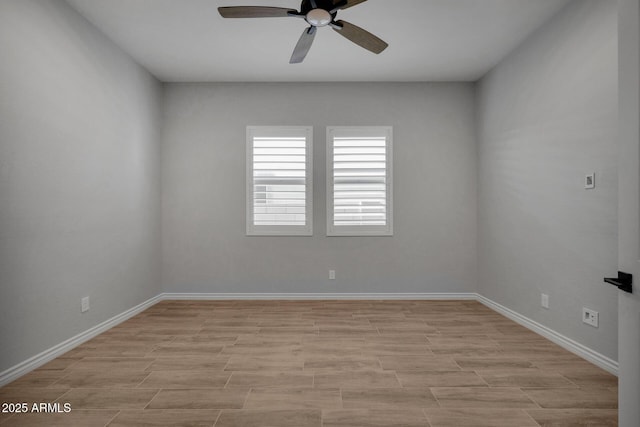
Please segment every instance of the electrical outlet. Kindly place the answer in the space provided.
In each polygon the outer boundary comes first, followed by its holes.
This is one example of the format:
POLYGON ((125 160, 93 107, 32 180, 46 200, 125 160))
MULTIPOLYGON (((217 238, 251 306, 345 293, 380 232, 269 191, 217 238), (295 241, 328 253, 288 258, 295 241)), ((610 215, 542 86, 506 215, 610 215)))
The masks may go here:
POLYGON ((549 295, 547 294, 542 293, 541 296, 541 306, 546 309, 549 309, 549 295))
POLYGON ((595 173, 593 173, 585 175, 585 189, 594 189, 595 187, 595 173))
POLYGON ((90 303, 88 295, 87 297, 85 297, 81 298, 81 312, 85 312, 89 310, 90 308, 90 303))
POLYGON ((582 316, 582 321, 587 324, 594 327, 598 328, 599 318, 599 314, 597 311, 586 308, 583 307, 582 316))
POLYGON ((335 274, 335 270, 329 270, 329 280, 336 280, 335 274))

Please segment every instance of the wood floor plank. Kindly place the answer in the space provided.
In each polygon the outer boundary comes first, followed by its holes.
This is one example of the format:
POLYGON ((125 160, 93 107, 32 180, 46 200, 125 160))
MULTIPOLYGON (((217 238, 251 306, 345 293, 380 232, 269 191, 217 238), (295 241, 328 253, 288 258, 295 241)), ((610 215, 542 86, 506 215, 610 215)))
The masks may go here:
POLYGON ((403 387, 486 387, 487 383, 473 371, 398 371, 397 376, 403 387))
POLYGON ((377 356, 386 356, 391 355, 395 356, 408 355, 424 355, 433 354, 430 347, 425 344, 401 343, 387 343, 367 342, 363 350, 363 354, 369 354, 377 356))
POLYGON ((75 370, 87 369, 90 370, 104 370, 123 369, 144 370, 156 360, 153 358, 115 357, 85 357, 69 368, 75 370))
POLYGON ((427 334, 404 334, 400 335, 386 334, 379 335, 369 335, 362 338, 366 343, 373 344, 371 343, 384 344, 412 344, 427 345, 428 343, 427 334))
POLYGON ((312 387, 314 378, 312 373, 291 371, 290 372, 275 371, 271 372, 233 372, 228 382, 226 387, 231 388, 235 387, 242 388, 253 388, 260 387, 264 388, 271 387, 287 388, 296 387, 312 387))
POLYGON ((130 370, 120 369, 108 371, 82 370, 72 371, 55 383, 55 387, 78 388, 133 388, 140 384, 150 373, 139 370, 130 370))
POLYGON ((322 353, 324 354, 306 356, 303 358, 304 362, 304 370, 317 372, 321 371, 363 370, 381 370, 381 365, 379 359, 372 356, 339 356, 332 354, 322 353))
POLYGON ((172 342, 171 343, 159 345, 153 351, 148 354, 152 357, 173 356, 214 356, 220 353, 224 346, 216 343, 196 343, 172 342))
POLYGON ((275 407, 282 409, 338 409, 342 407, 341 393, 339 389, 335 388, 331 389, 299 388, 294 389, 284 388, 269 388, 265 389, 257 388, 252 388, 243 408, 250 409, 271 409, 275 407))
POLYGON ((543 408, 564 409, 576 408, 595 409, 613 409, 617 408, 618 399, 616 394, 607 389, 601 388, 591 388, 587 389, 583 388, 577 389, 573 389, 569 392, 565 389, 536 388, 538 389, 524 389, 524 392, 529 396, 543 408))
POLYGON ((299 371, 303 370, 305 361, 302 357, 292 355, 287 357, 286 355, 270 356, 256 356, 232 355, 224 369, 226 371, 272 371, 285 370, 289 371, 294 370, 299 371))
POLYGON ((298 354, 302 352, 302 346, 299 344, 281 344, 277 342, 256 342, 254 343, 236 343, 232 345, 228 345, 220 352, 220 356, 245 355, 251 355, 260 356, 266 354, 273 355, 271 356, 280 355, 286 356, 289 355, 298 354))
POLYGON ((121 411, 108 426, 113 427, 208 427, 213 426, 221 411, 215 410, 148 410, 129 410, 121 411))
POLYGON ((423 355, 409 355, 387 356, 379 356, 380 362, 384 370, 409 371, 451 371, 460 370, 459 365, 450 357, 435 356, 430 354, 425 354, 423 355))
POLYGON ((292 410, 286 410, 273 409, 269 410, 242 410, 238 411, 228 410, 223 410, 214 427, 262 427, 267 426, 290 427, 322 427, 321 411, 316 409, 292 410))
POLYGON ((363 370, 361 371, 345 371, 319 372, 315 374, 314 381, 314 386, 324 388, 336 387, 339 388, 345 387, 378 388, 395 388, 401 386, 394 372, 369 370, 363 370))
POLYGON ((497 408, 537 408, 536 403, 518 388, 509 388, 447 387, 431 388, 441 407, 452 408, 486 408, 490 407, 497 408))
POLYGON ((542 427, 574 427, 585 426, 614 427, 618 427, 618 415, 616 409, 592 409, 585 408, 581 409, 549 409, 527 410, 530 416, 542 427))
POLYGON ((500 370, 509 370, 523 368, 530 368, 534 366, 531 362, 523 358, 516 358, 500 356, 494 356, 492 357, 455 357, 454 360, 463 370, 491 370, 495 371, 500 370))
POLYGON ((429 424, 424 413, 421 409, 415 408, 413 409, 357 409, 327 410, 322 412, 323 427, 428 427, 429 424))
POLYGON ((13 402, 15 403, 20 402, 27 403, 30 405, 37 402, 52 402, 69 391, 69 389, 63 388, 48 388, 44 387, 22 388, 18 388, 11 386, 0 388, 0 402, 13 402))
POLYGON ((425 413, 432 427, 512 427, 516 426, 521 427, 538 427, 538 423, 524 410, 520 409, 502 409, 494 408, 490 409, 480 408, 465 408, 463 409, 425 409, 425 413))
POLYGON ((108 388, 96 389, 78 388, 71 390, 59 398, 56 402, 65 403, 69 403, 74 410, 79 409, 143 409, 159 391, 158 389, 128 389, 108 388))
POLYGON ((171 371, 152 371, 139 386, 139 388, 160 388, 164 389, 189 388, 209 388, 224 387, 228 380, 231 374, 227 372, 216 371, 182 370, 175 370, 171 371))
POLYGON ((534 368, 526 368, 522 369, 500 370, 476 370, 477 374, 492 387, 534 387, 557 388, 577 388, 576 384, 570 381, 560 374, 552 372, 547 372, 534 368))
POLYGON ((147 406, 147 409, 237 409, 242 408, 248 394, 248 390, 227 389, 219 388, 217 389, 189 389, 161 390, 151 401, 147 406))
POLYGON ((158 357, 144 370, 149 371, 164 371, 187 370, 223 371, 228 362, 229 357, 219 356, 221 357, 193 356, 171 356, 167 357, 158 357))
POLYGON ((592 367, 592 369, 580 369, 578 370, 564 369, 558 372, 565 378, 581 387, 594 387, 599 388, 614 387, 618 387, 618 378, 615 376, 606 372, 592 367))
POLYGON ((7 386, 17 388, 38 388, 51 386, 69 374, 65 371, 61 370, 46 370, 38 369, 31 372, 14 381, 7 386))
POLYGON ((438 407, 436 399, 428 388, 378 388, 374 389, 342 389, 342 399, 344 408, 392 409, 407 408, 415 408, 438 407))

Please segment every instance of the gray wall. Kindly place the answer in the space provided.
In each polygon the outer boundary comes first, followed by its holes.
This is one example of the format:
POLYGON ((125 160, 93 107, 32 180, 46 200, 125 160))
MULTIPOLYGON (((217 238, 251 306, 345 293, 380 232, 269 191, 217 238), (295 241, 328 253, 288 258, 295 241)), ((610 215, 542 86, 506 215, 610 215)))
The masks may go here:
POLYGON ((602 282, 602 277, 617 272, 617 171, 616 160, 617 102, 617 10, 615 1, 579 0, 572 3, 481 80, 478 93, 479 179, 479 293, 567 336, 613 359, 617 358, 617 296, 615 290, 602 282), (600 314, 600 327, 596 329, 581 323, 582 306, 597 310, 600 314), (584 190, 584 175, 591 172, 596 172, 596 189, 584 190), (541 293, 550 294, 550 310, 543 309, 540 303, 541 293))
POLYGON ((159 276, 159 128, 161 87, 158 82, 126 56, 63 1, 1 0, 0 6, 0 372, 160 293, 159 276), (90 295, 91 310, 80 314, 80 299, 90 295))
POLYGON ((293 293, 406 292, 476 292, 476 155, 474 125, 474 86, 470 84, 297 84, 169 84, 165 86, 165 105, 163 121, 163 283, 165 292, 293 293), (245 237, 245 133, 247 125, 314 125, 314 237, 245 237), (326 125, 393 125, 394 132, 394 237, 326 237, 325 192, 325 129, 326 125), (335 269, 337 281, 328 281, 328 269, 335 269))

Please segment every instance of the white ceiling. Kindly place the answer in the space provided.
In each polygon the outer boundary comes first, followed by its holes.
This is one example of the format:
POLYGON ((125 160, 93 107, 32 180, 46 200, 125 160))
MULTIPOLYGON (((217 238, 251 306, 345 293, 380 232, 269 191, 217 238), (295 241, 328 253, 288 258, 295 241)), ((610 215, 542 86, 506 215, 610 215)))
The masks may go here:
POLYGON ((343 38, 328 27, 320 28, 310 52, 303 64, 293 65, 288 63, 292 51, 306 25, 303 20, 291 18, 222 19, 217 12, 217 7, 246 5, 273 6, 300 9, 298 0, 66 0, 160 80, 169 82, 292 81, 475 81, 481 77, 528 36, 562 8, 570 0, 371 0, 338 13, 338 17, 364 28, 389 43, 389 48, 380 55, 372 54, 343 38))

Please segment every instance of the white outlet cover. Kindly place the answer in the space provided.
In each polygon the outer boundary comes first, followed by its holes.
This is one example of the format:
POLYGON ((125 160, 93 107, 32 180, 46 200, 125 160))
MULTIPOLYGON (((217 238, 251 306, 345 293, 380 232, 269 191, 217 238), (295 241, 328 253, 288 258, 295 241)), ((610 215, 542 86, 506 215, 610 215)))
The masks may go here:
POLYGON ((592 174, 587 174, 585 177, 585 189, 594 189, 595 187, 595 173, 590 173, 592 174))
POLYGON ((587 324, 596 328, 598 328, 599 324, 599 314, 597 311, 586 308, 583 308, 582 321, 587 324))
POLYGON ((544 294, 541 294, 541 303, 542 307, 548 309, 549 307, 549 296, 550 295, 542 293, 544 294))
POLYGON ((329 270, 329 280, 335 280, 335 270, 329 270))

